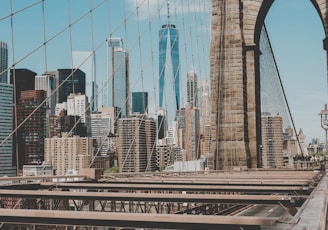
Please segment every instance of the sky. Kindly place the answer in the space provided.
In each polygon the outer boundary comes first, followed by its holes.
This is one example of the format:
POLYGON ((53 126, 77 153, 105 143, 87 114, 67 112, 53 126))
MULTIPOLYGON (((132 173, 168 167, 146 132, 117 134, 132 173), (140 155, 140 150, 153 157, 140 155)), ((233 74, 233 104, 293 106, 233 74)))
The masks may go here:
POLYGON ((324 131, 320 126, 320 116, 318 115, 327 103, 327 63, 326 53, 323 47, 324 31, 323 26, 318 14, 309 0, 276 0, 273 4, 265 20, 268 32, 280 73, 296 128, 298 131, 301 127, 309 143, 312 138, 318 138, 324 142, 324 131))
MULTIPOLYGON (((96 74, 98 87, 101 92, 107 75, 106 39, 110 36, 118 36, 123 38, 125 49, 129 52, 130 66, 130 83, 131 91, 148 91, 149 95, 151 113, 154 113, 158 100, 158 32, 161 26, 167 23, 167 9, 166 0, 46 0, 43 5, 41 0, 13 0, 12 5, 14 14, 13 20, 9 17, 11 0, 2 0, 0 4, 0 40, 8 42, 9 48, 9 65, 15 64, 16 68, 28 68, 40 75, 46 71, 55 70, 59 68, 69 68, 72 64, 71 51, 88 51, 95 50, 96 58, 96 74), (90 16, 90 5, 95 8, 90 16), (41 45, 47 40, 46 46, 41 45), (70 30, 68 24, 72 24, 70 30)), ((317 13, 309 0, 275 0, 265 20, 277 63, 297 130, 302 129, 307 138, 308 143, 313 138, 324 140, 324 131, 320 126, 320 118, 319 113, 327 101, 327 70, 326 54, 322 47, 324 32, 322 24, 317 13)), ((211 0, 170 0, 170 20, 179 30, 181 92, 186 92, 185 79, 187 71, 193 69, 198 73, 199 82, 209 77, 210 16, 211 0)), ((173 104, 172 94, 168 93, 167 105, 173 104)), ((182 93, 181 104, 186 105, 186 95, 182 93)))
MULTIPOLYGON (((10 17, 5 18, 10 12, 10 1, 0 1, 0 20, 0 29, 0 39, 10 43, 14 40, 14 47, 10 45, 14 50, 14 54, 9 57, 10 64, 24 58, 15 68, 28 68, 40 75, 47 70, 54 70, 60 68, 69 68, 71 64, 71 51, 85 51, 96 50, 96 76, 99 89, 103 92, 102 87, 107 77, 106 39, 111 36, 123 38, 124 47, 129 53, 130 75, 130 91, 148 91, 149 95, 150 112, 154 113, 158 103, 158 44, 159 30, 163 24, 167 23, 167 17, 168 13, 166 0, 94 0, 90 1, 82 0, 85 4, 81 4, 81 0, 46 0, 43 6, 41 1, 31 0, 24 1, 13 1, 13 12, 25 8, 33 3, 37 4, 14 15, 13 20, 13 31, 10 26, 11 22, 10 17), (32 54, 25 58, 24 57, 36 48, 43 44, 44 40, 48 40, 46 48, 42 47, 32 54), (90 17, 90 3, 94 9, 90 17), (71 30, 66 26, 72 23, 71 30)), ((210 1, 196 0, 178 0, 170 2, 170 21, 179 28, 180 40, 180 57, 181 67, 180 71, 181 91, 185 91, 185 79, 187 71, 193 69, 197 72, 200 81, 205 78, 209 78, 209 67, 208 58, 210 39, 210 1)), ((169 83, 167 85, 166 105, 172 105, 173 95, 170 91, 169 83)), ((186 102, 185 94, 181 99, 182 105, 186 102)))

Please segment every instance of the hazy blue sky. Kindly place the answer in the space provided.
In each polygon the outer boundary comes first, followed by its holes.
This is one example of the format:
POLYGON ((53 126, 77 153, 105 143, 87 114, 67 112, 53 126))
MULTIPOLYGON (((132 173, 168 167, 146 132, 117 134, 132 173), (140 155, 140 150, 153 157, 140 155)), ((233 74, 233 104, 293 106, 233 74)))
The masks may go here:
MULTIPOLYGON (((41 3, 14 15, 13 19, 14 55, 15 62, 44 42, 44 23, 45 27, 46 40, 52 39, 47 43, 46 51, 43 47, 17 65, 17 68, 29 68, 41 75, 46 69, 53 70, 60 68, 67 68, 71 67, 70 51, 85 51, 96 50, 97 82, 100 88, 107 74, 106 65, 106 38, 110 36, 123 37, 124 47, 129 53, 130 69, 130 81, 131 91, 139 91, 144 90, 149 92, 150 108, 153 112, 158 102, 157 90, 158 78, 158 46, 159 30, 163 24, 167 24, 167 7, 166 0, 151 1, 139 0, 95 0, 91 1, 83 0, 46 0, 43 8, 41 3), (92 17, 88 14, 90 7, 90 1, 95 8, 92 17), (70 31, 67 27, 69 22, 73 24, 70 31), (54 36, 61 31, 60 35, 54 36), (90 26, 92 21, 94 27, 90 26)), ((209 78, 209 67, 208 58, 210 39, 210 1, 196 0, 184 1, 184 0, 171 1, 170 12, 170 20, 180 31, 181 92, 185 92, 185 77, 188 70, 195 69, 200 79, 209 78)), ((0 20, 0 35, 1 39, 11 44, 12 34, 10 17, 0 20)), ((4 17, 10 13, 10 1, 0 1, 0 18, 4 17)), ((24 1, 13 1, 14 12, 38 1, 28 0, 24 1)), ((173 94, 167 93, 167 106, 173 105, 173 94)), ((187 101, 183 93, 182 104, 187 101)), ((9 63, 13 63, 11 55, 9 63)))
POLYGON ((312 138, 317 137, 324 141, 324 132, 320 125, 320 118, 319 113, 327 102, 327 81, 326 58, 326 53, 323 49, 324 29, 318 14, 309 0, 276 0, 272 6, 266 19, 266 23, 276 59, 292 113, 297 130, 301 128, 306 136, 308 143, 312 138))
MULTIPOLYGON (((47 0, 44 4, 44 12, 41 2, 36 0, 13 0, 13 12, 35 3, 38 4, 14 15, 13 20, 14 30, 11 29, 10 10, 10 0, 0 0, 0 40, 8 42, 10 55, 9 60, 9 65, 23 58, 24 60, 17 64, 16 68, 29 68, 38 74, 59 68, 70 68, 71 64, 70 51, 85 51, 96 50, 97 82, 100 88, 106 76, 106 47, 105 40, 109 35, 123 37, 125 48, 130 53, 130 67, 131 91, 148 91, 153 111, 159 97, 153 91, 157 88, 158 68, 158 31, 162 24, 166 23, 167 8, 165 0, 113 0, 109 1, 95 0, 47 0), (46 48, 37 49, 44 41, 44 25, 46 40, 52 39, 47 44, 46 48), (90 1, 94 7, 99 6, 94 11, 91 18, 89 14, 90 1), (69 21, 73 23, 71 31, 67 27, 69 21), (24 56, 36 49, 34 53, 25 58, 24 56), (142 4, 140 8, 136 8, 136 4, 142 4), (67 3, 70 2, 70 12, 67 3), (12 47, 12 39, 15 45, 12 47), (61 30, 63 32, 56 36, 61 30)), ((320 127, 320 118, 318 114, 327 102, 327 87, 326 54, 322 47, 322 42, 324 35, 323 27, 317 13, 309 0, 275 0, 266 19, 268 31, 297 129, 302 128, 308 142, 316 136, 323 140, 324 132, 320 127)), ((188 70, 195 69, 200 79, 209 78, 209 66, 208 59, 210 40, 210 17, 209 13, 211 1, 207 0, 171 0, 171 22, 177 25, 180 34, 181 92, 185 91, 185 75, 188 70)), ((182 104, 186 103, 185 93, 183 95, 182 104)))

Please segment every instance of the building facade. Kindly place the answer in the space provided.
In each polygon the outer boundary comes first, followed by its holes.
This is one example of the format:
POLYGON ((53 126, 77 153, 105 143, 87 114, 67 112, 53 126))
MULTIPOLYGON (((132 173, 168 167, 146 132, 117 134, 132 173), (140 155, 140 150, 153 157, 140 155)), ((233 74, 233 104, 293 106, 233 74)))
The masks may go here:
POLYGON ((114 61, 113 63, 114 57, 114 50, 117 48, 123 47, 123 42, 122 38, 118 37, 108 37, 107 40, 107 79, 104 81, 103 86, 104 89, 102 101, 104 107, 112 107, 113 89, 113 82, 115 69, 114 68, 114 61))
POLYGON ((77 94, 70 94, 67 98, 67 115, 72 116, 77 116, 81 117, 81 122, 87 124, 90 122, 90 108, 88 100, 88 97, 84 94, 79 94, 81 93, 77 94))
POLYGON ((11 69, 10 72, 10 84, 14 85, 15 88, 14 101, 18 102, 20 98, 21 92, 24 91, 31 90, 35 90, 35 76, 38 75, 34 72, 28 69, 24 68, 25 69, 11 69))
POLYGON ((211 151, 211 128, 212 130, 211 123, 211 110, 210 93, 208 80, 207 78, 202 81, 200 88, 200 132, 203 138, 203 147, 205 148, 202 148, 201 154, 207 157, 210 155, 211 151))
POLYGON ((197 75, 195 71, 189 71, 187 74, 187 101, 188 105, 190 105, 194 107, 198 107, 198 88, 197 79, 197 75))
POLYGON ((199 158, 200 154, 200 149, 199 145, 200 141, 199 124, 199 111, 196 107, 188 106, 185 109, 185 132, 184 134, 186 155, 188 161, 191 160, 195 160, 199 158))
POLYGON ((172 67, 173 71, 172 76, 172 81, 174 85, 174 95, 175 109, 178 110, 180 109, 180 83, 179 85, 180 79, 179 52, 179 38, 178 31, 174 25, 170 23, 170 18, 168 13, 168 23, 162 27, 159 31, 159 108, 163 108, 164 104, 165 90, 172 87, 168 85, 168 79, 165 79, 166 75, 166 70, 168 63, 165 61, 170 60, 172 63, 172 67), (170 56, 167 60, 167 54, 170 54, 170 56), (166 82, 166 87, 164 86, 166 82))
POLYGON ((156 168, 156 148, 155 144, 156 138, 156 125, 154 120, 140 116, 139 117, 123 118, 119 119, 119 136, 117 145, 118 157, 118 164, 120 172, 139 172, 154 171, 156 168))
POLYGON ((66 175, 70 171, 78 171, 83 168, 89 168, 92 158, 93 149, 92 142, 92 138, 75 136, 72 137, 65 136, 61 137, 45 138, 45 160, 47 164, 51 164, 57 175, 66 175))
POLYGON ((156 147, 156 165, 159 170, 160 171, 164 170, 167 166, 172 165, 174 162, 174 148, 172 145, 168 145, 164 138, 163 140, 158 140, 156 147))
POLYGON ((148 114, 148 92, 132 92, 132 113, 147 114, 148 114))
MULTIPOLYGON (((4 141, 11 133, 13 129, 13 86, 9 84, 5 83, 0 83, 0 117, 1 115, 0 124, 0 142, 4 141)), ((13 156, 13 138, 9 137, 0 147, 0 177, 5 176, 16 176, 16 169, 14 166, 15 164, 13 156)))
POLYGON ((44 161, 44 140, 46 137, 46 109, 47 111, 46 103, 43 103, 36 111, 36 109, 46 98, 46 91, 42 90, 30 90, 26 91, 22 91, 17 108, 17 118, 18 124, 24 123, 17 131, 18 133, 17 143, 18 149, 18 156, 19 168, 21 170, 23 165, 40 164, 44 161), (26 120, 29 115, 31 117, 26 120))
POLYGON ((168 129, 168 124, 167 114, 165 110, 158 110, 156 116, 157 114, 157 121, 156 119, 157 125, 157 139, 161 139, 165 138, 167 129, 168 129))
POLYGON ((283 165, 283 125, 282 127, 283 120, 281 116, 277 115, 273 116, 269 114, 262 114, 261 124, 262 134, 262 153, 261 151, 262 157, 262 168, 281 168, 283 165))
POLYGON ((123 40, 120 38, 108 38, 108 52, 110 63, 108 63, 109 67, 108 92, 108 106, 117 108, 119 112, 119 117, 126 117, 130 115, 129 108, 130 102, 129 95, 130 91, 129 78, 129 57, 128 52, 124 50, 123 45, 123 40))
POLYGON ((7 67, 8 69, 8 47, 6 42, 0 41, 0 83, 8 83, 8 72, 7 67))
POLYGON ((55 93, 56 85, 56 80, 54 76, 52 75, 43 75, 41 76, 35 76, 35 90, 43 90, 47 92, 47 98, 48 96, 47 102, 47 106, 49 110, 50 114, 55 114, 56 98, 56 91, 55 93))
POLYGON ((98 156, 104 156, 108 154, 109 148, 109 135, 111 128, 111 113, 95 112, 91 114, 91 134, 93 141, 93 145, 95 154, 98 156))
POLYGON ((80 93, 81 94, 85 94, 86 92, 86 76, 84 72, 82 70, 78 69, 58 69, 57 71, 51 72, 50 73, 54 74, 56 77, 56 85, 60 86, 57 93, 57 98, 56 103, 60 103, 65 102, 67 101, 67 97, 72 93, 76 94, 80 93))

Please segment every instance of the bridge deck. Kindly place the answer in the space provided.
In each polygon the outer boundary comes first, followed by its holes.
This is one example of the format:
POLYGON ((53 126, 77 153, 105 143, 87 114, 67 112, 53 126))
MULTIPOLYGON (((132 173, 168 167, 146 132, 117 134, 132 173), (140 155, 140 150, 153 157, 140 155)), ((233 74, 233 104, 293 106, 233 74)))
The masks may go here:
POLYGON ((116 177, 104 178, 96 182, 87 181, 65 182, 59 182, 55 177, 53 181, 48 178, 27 179, 33 184, 9 184, 0 186, 0 197, 1 203, 8 199, 13 201, 18 210, 0 209, 0 221, 7 223, 19 223, 52 224, 86 226, 108 226, 117 227, 191 229, 214 229, 239 229, 240 227, 250 229, 284 229, 298 226, 298 221, 313 222, 319 228, 325 224, 326 209, 320 208, 321 213, 320 218, 305 219, 306 211, 319 210, 311 207, 311 203, 320 204, 321 208, 328 205, 322 187, 317 184, 327 183, 323 173, 310 171, 268 171, 266 172, 243 172, 176 175, 148 175, 140 177, 125 174, 116 177), (62 209, 58 206, 50 206, 48 200, 68 201, 63 203, 62 209), (65 211, 73 202, 78 211, 65 211), (49 210, 39 210, 35 208, 41 208, 49 210), (77 201, 91 201, 86 203, 77 201))

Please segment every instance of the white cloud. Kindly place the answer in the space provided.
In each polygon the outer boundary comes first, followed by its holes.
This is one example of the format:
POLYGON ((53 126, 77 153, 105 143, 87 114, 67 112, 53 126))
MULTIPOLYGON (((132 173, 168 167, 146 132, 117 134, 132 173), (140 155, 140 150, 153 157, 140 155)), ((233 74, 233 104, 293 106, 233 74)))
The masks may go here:
MULTIPOLYGON (((161 15, 161 17, 166 17, 168 11, 167 4, 167 0, 128 0, 129 9, 132 11, 136 10, 137 6, 139 7, 138 12, 139 10, 139 20, 148 20, 148 18, 152 19, 161 15)), ((189 1, 181 0, 170 0, 170 14, 172 18, 179 15, 193 13, 207 13, 211 6, 211 0, 187 0, 189 1)))

